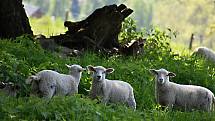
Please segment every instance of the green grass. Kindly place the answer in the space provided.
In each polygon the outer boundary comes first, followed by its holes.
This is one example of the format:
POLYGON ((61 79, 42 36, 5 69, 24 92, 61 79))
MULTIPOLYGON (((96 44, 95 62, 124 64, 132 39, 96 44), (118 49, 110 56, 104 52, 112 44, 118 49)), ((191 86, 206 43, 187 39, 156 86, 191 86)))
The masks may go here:
POLYGON ((1 54, 0 61, 0 80, 11 81, 22 86, 22 91, 19 97, 17 98, 1 96, 0 102, 1 106, 0 113, 0 119, 5 120, 40 120, 44 119, 51 120, 153 120, 157 121, 164 120, 168 121, 171 120, 211 120, 215 118, 214 113, 201 112, 197 111, 189 112, 183 112, 176 110, 171 111, 167 110, 161 110, 155 101, 154 94, 154 85, 153 76, 149 73, 148 69, 153 68, 160 68, 162 67, 174 72, 178 75, 173 79, 175 82, 187 84, 195 84, 204 86, 215 92, 214 81, 215 81, 214 74, 214 64, 202 59, 194 57, 186 56, 173 57, 171 54, 165 56, 166 50, 161 49, 163 56, 159 51, 155 50, 160 43, 155 44, 153 50, 148 49, 154 45, 151 43, 150 36, 148 38, 147 46, 145 46, 145 54, 136 57, 130 56, 117 56, 117 55, 108 57, 101 54, 97 54, 92 52, 85 52, 82 56, 78 57, 61 58, 58 54, 54 54, 43 50, 37 43, 36 41, 26 36, 18 38, 14 41, 4 40, 0 40, 0 50, 1 54), (79 93, 86 96, 56 97, 49 101, 37 98, 38 97, 25 97, 29 92, 29 86, 24 84, 25 79, 30 75, 35 73, 43 69, 49 69, 56 70, 62 73, 68 73, 65 64, 72 64, 75 63, 83 66, 92 65, 101 65, 105 67, 114 67, 115 72, 106 77, 110 79, 120 79, 129 82, 134 88, 135 96, 137 104, 137 111, 133 111, 124 106, 112 105, 105 106, 101 104, 96 104, 98 101, 92 101, 87 98, 91 83, 91 79, 89 73, 84 73, 79 87, 79 93))
MULTIPOLYGON (((157 27, 145 35, 147 38, 144 48, 144 54, 137 56, 126 56, 118 55, 108 56, 98 53, 87 51, 82 55, 78 57, 71 57, 63 58, 57 53, 53 53, 43 50, 35 40, 28 36, 23 36, 19 37, 15 40, 0 40, 0 81, 11 81, 21 86, 21 91, 17 98, 0 95, 0 119, 3 120, 78 120, 99 120, 111 120, 115 121, 122 120, 126 121, 131 120, 137 121, 141 120, 146 121, 186 121, 195 120, 193 121, 204 120, 215 120, 215 112, 211 112, 211 113, 198 111, 186 112, 175 109, 171 110, 166 109, 162 110, 160 106, 155 102, 154 89, 154 77, 147 71, 152 68, 165 68, 170 71, 174 72, 177 76, 171 80, 175 82, 183 84, 191 84, 200 85, 208 88, 213 92, 215 92, 215 64, 213 63, 198 57, 190 56, 189 52, 182 53, 178 56, 174 56, 175 52, 170 46, 170 39, 166 33, 161 31, 157 27), (46 100, 35 97, 28 97, 29 93, 30 87, 24 83, 26 78, 30 75, 38 72, 44 69, 50 69, 55 70, 61 73, 67 73, 68 71, 65 64, 79 64, 84 67, 88 65, 101 65, 105 67, 112 67, 116 70, 106 78, 113 79, 119 79, 128 82, 133 86, 138 109, 134 111, 122 105, 104 105, 95 100, 91 100, 87 98, 92 81, 88 72, 83 73, 79 87, 79 95, 63 97, 55 97, 50 100, 46 100)), ((136 37, 128 34, 123 34, 123 38, 131 38, 136 37)))
POLYGON ((210 121, 215 120, 214 112, 209 112, 211 113, 205 112, 196 111, 190 112, 173 111, 163 110, 165 111, 153 109, 149 110, 138 110, 134 111, 125 107, 121 105, 109 105, 97 104, 96 101, 92 101, 86 97, 82 97, 79 95, 74 96, 60 97, 55 97, 50 100, 46 100, 36 97, 25 97, 16 99, 11 97, 5 97, 0 99, 0 106, 1 104, 0 110, 1 116, 0 114, 0 119, 8 121, 11 120, 30 120, 28 121, 35 120, 60 120, 58 121, 67 120, 82 121, 86 120, 95 121, 116 121, 120 120, 127 121, 172 121, 192 121, 190 120, 198 121, 202 120, 203 121, 210 121))

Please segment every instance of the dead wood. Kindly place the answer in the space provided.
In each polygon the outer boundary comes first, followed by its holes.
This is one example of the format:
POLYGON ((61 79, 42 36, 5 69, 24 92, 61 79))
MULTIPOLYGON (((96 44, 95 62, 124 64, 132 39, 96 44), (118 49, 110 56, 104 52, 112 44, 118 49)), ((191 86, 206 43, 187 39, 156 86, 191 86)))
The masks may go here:
POLYGON ((64 32, 66 33, 55 36, 50 37, 48 43, 49 41, 51 46, 48 46, 45 39, 44 42, 41 42, 44 47, 52 50, 55 48, 55 44, 68 48, 80 51, 81 50, 91 50, 100 52, 113 53, 121 53, 127 55, 136 55, 142 52, 142 48, 145 41, 145 39, 143 39, 133 40, 130 44, 128 43, 124 45, 121 45, 118 40, 118 36, 121 30, 122 24, 125 18, 129 16, 133 11, 132 9, 128 8, 123 4, 122 4, 118 6, 114 4, 115 5, 110 5, 102 7, 97 9, 90 15, 85 19, 81 21, 76 22, 66 21, 64 22, 64 26, 68 28, 68 31, 64 32))

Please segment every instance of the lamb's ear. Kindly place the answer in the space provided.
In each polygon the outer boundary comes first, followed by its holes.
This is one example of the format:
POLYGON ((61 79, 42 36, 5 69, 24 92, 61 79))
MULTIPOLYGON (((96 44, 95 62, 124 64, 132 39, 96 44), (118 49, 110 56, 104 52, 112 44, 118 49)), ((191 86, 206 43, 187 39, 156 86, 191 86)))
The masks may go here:
POLYGON ((175 77, 177 75, 175 73, 171 72, 169 72, 167 76, 171 77, 175 77))
POLYGON ((64 65, 70 69, 71 67, 72 66, 66 64, 64 65))
POLYGON ((31 78, 29 79, 35 80, 39 80, 41 79, 37 76, 33 75, 29 77, 31 78))
POLYGON ((158 72, 154 69, 149 69, 150 72, 155 75, 158 75, 158 72))
POLYGON ((81 68, 80 70, 81 72, 86 71, 86 68, 81 68))
POLYGON ((30 84, 33 83, 31 82, 35 80, 36 81, 40 80, 41 79, 37 76, 33 75, 29 77, 28 77, 25 82, 26 84, 30 84))
POLYGON ((89 71, 94 72, 95 72, 95 70, 93 66, 92 65, 88 65, 87 68, 89 71))
POLYGON ((107 68, 106 71, 107 74, 111 73, 115 70, 112 68, 107 68))

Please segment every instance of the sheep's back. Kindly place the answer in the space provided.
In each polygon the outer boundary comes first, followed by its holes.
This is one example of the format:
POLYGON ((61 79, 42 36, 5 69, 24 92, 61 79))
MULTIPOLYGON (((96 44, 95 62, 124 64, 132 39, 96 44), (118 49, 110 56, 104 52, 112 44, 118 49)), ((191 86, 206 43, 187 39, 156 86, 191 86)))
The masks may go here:
POLYGON ((206 88, 200 86, 190 85, 185 85, 175 84, 176 88, 175 87, 176 91, 176 96, 175 101, 176 105, 181 106, 183 106, 189 108, 200 108, 210 104, 212 102, 212 98, 213 94, 211 91, 206 88))
POLYGON ((69 86, 72 86, 70 85, 69 84, 70 79, 71 81, 71 76, 69 75, 61 74, 55 71, 49 70, 44 70, 40 72, 39 71, 38 76, 40 76, 40 84, 39 82, 40 89, 44 89, 48 87, 49 86, 55 86, 56 90, 56 94, 65 95, 70 91, 68 90, 71 90, 69 86))
POLYGON ((59 79, 57 81, 57 86, 56 93, 62 95, 60 94, 65 95, 69 94, 72 90, 72 89, 77 88, 77 84, 76 84, 74 79, 73 76, 64 74, 61 74, 59 79))
POLYGON ((57 72, 50 70, 45 70, 41 71, 36 75, 40 77, 40 81, 39 79, 40 83, 55 83, 56 85, 56 80, 58 80, 60 74, 57 72))
POLYGON ((212 50, 208 48, 204 47, 200 47, 196 49, 194 53, 195 53, 205 56, 206 58, 211 60, 215 62, 215 52, 212 50))
POLYGON ((121 81, 117 80, 108 80, 108 82, 111 88, 110 95, 110 101, 113 102, 123 102, 127 101, 128 97, 129 99, 129 94, 132 90, 133 92, 131 85, 126 82, 121 81))

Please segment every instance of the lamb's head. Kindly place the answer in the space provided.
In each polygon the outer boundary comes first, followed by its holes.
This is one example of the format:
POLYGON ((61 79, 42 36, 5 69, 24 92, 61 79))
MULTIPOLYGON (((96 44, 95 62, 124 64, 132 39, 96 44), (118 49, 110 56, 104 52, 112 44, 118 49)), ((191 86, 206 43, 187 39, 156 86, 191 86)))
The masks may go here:
POLYGON ((112 68, 107 68, 107 69, 101 66, 98 66, 94 67, 90 65, 86 67, 88 68, 88 70, 92 72, 93 72, 93 80, 96 81, 100 82, 104 80, 105 80, 106 73, 107 74, 111 73, 115 70, 112 68))
POLYGON ((203 54, 203 50, 202 47, 200 47, 196 48, 193 52, 192 55, 202 55, 203 54))
POLYGON ((205 56, 207 56, 206 52, 207 53, 209 51, 211 51, 206 47, 199 47, 195 49, 192 55, 196 55, 204 57, 205 56))
POLYGON ((175 77, 176 75, 172 72, 170 72, 165 69, 162 68, 158 70, 152 69, 150 69, 150 72, 156 76, 156 80, 159 85, 162 85, 166 83, 167 82, 169 82, 169 77, 175 77))
POLYGON ((80 74, 85 70, 87 69, 80 67, 82 66, 75 64, 71 65, 67 65, 66 63, 66 65, 69 69, 69 74, 80 74))

